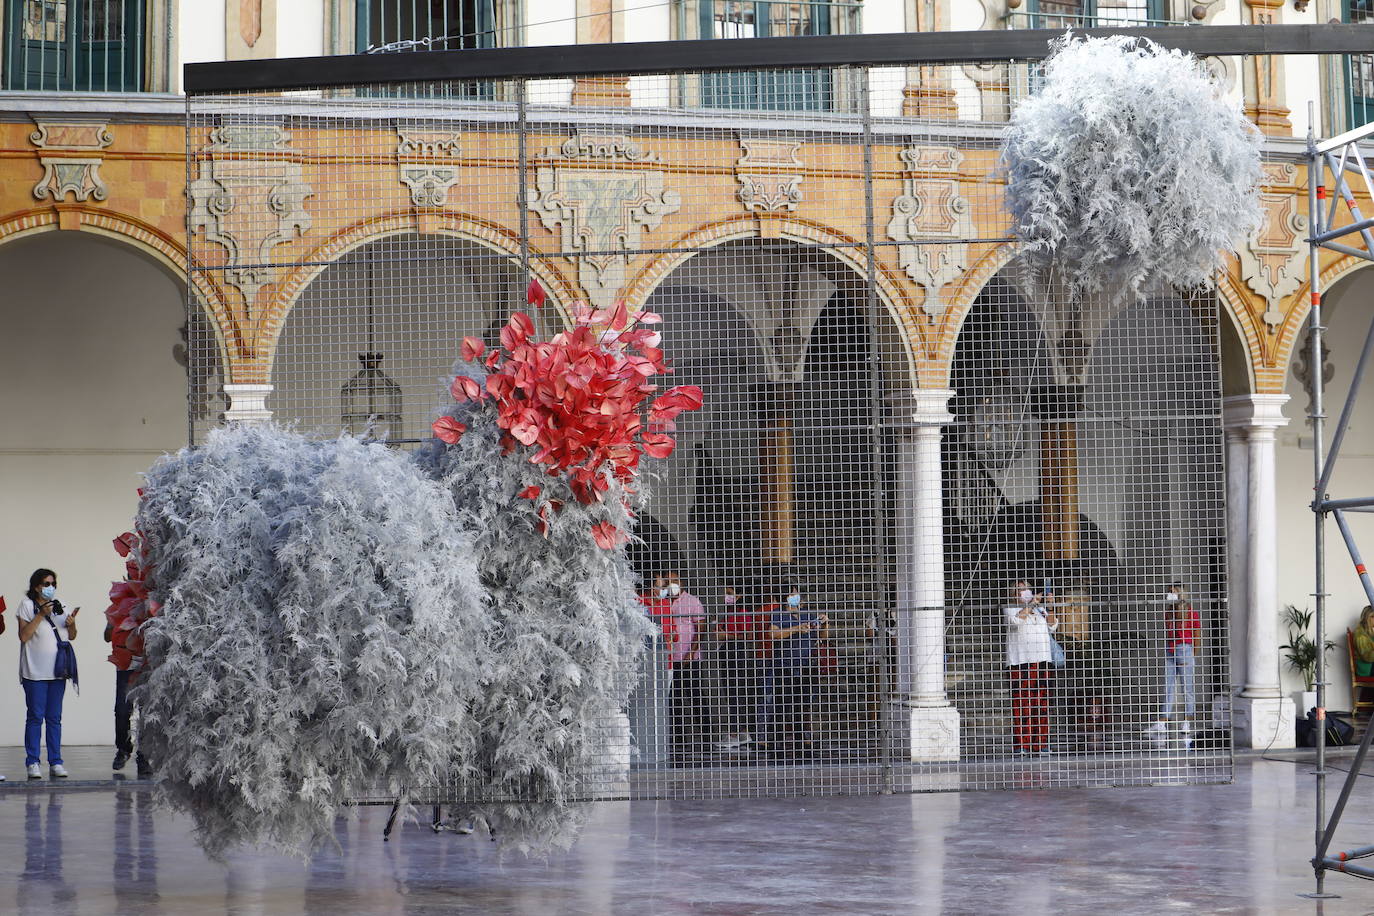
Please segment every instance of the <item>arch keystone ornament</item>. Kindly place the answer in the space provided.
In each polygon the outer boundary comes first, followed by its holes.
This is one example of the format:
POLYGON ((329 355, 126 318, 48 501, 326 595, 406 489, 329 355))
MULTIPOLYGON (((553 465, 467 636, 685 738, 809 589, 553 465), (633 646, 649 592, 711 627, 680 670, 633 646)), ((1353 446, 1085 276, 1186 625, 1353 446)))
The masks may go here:
POLYGON ((664 174, 659 171, 629 171, 591 170, 583 168, 563 169, 544 165, 537 170, 535 188, 531 189, 529 206, 538 216, 545 229, 560 232, 563 251, 583 253, 577 256, 578 278, 591 302, 600 309, 610 306, 625 283, 631 252, 639 249, 643 233, 658 228, 666 216, 682 208, 679 193, 665 188, 664 174))
POLYGON ((804 197, 800 186, 804 177, 798 172, 802 164, 797 154, 803 142, 795 139, 742 134, 738 139, 744 154, 736 162, 736 176, 741 186, 737 193, 737 197, 746 210, 763 212, 794 211, 804 197))
POLYGON ((270 124, 224 124, 211 132, 197 178, 187 187, 191 205, 187 228, 191 233, 202 232, 207 240, 222 245, 229 256, 224 271, 225 281, 239 290, 244 297, 245 313, 251 317, 260 289, 277 278, 278 268, 272 265, 272 249, 306 234, 313 222, 303 202, 314 192, 303 180, 303 166, 280 155, 289 151, 291 135, 279 126, 270 124))
POLYGON ((965 156, 953 147, 913 146, 902 150, 899 154, 905 165, 903 172, 903 193, 894 199, 886 235, 895 241, 912 244, 899 246, 899 263, 910 279, 924 290, 923 311, 932 318, 940 318, 945 306, 940 293, 944 286, 961 278, 968 267, 968 244, 956 240, 974 237, 975 229, 969 201, 960 194, 958 169, 965 156), (929 240, 950 239, 948 244, 928 244, 929 240))
POLYGON ((55 202, 63 201, 69 193, 78 202, 107 200, 108 190, 98 170, 104 159, 98 154, 114 142, 107 123, 88 121, 35 121, 37 129, 30 135, 30 141, 38 150, 65 153, 85 153, 81 155, 39 156, 39 163, 44 167, 43 175, 31 190, 36 200, 50 199, 55 202))
POLYGON ((399 125, 396 129, 399 137, 397 152, 400 181, 409 188, 412 203, 417 207, 438 208, 447 205, 449 189, 457 182, 460 173, 457 165, 449 160, 456 160, 462 155, 461 134, 456 131, 422 130, 399 125))

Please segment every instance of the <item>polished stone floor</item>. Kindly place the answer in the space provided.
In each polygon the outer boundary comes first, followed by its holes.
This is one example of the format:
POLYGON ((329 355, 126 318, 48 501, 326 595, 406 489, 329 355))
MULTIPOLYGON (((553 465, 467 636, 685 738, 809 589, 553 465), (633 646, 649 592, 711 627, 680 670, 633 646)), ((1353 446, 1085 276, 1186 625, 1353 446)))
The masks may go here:
MULTIPOLYGON (((0 912, 44 916, 69 913, 190 914, 210 913, 565 914, 895 914, 900 913, 1035 914, 1280 913, 1344 915, 1374 914, 1374 883, 1337 875, 1327 881, 1340 898, 1319 903, 1296 896, 1311 888, 1312 766, 1302 761, 1240 759, 1234 785, 1080 790, 1068 789, 859 797, 601 803, 578 848, 542 861, 502 858, 487 840, 409 825, 383 844, 384 808, 364 808, 338 831, 343 851, 322 852, 309 865, 271 853, 239 852, 226 867, 209 862, 197 849, 187 819, 156 807, 156 790, 137 782, 96 784, 76 774, 68 785, 12 783, 0 792, 0 912)), ((1343 848, 1374 843, 1373 778, 1359 786, 1336 846, 1343 848)), ((104 750, 67 758, 108 768, 104 750)))

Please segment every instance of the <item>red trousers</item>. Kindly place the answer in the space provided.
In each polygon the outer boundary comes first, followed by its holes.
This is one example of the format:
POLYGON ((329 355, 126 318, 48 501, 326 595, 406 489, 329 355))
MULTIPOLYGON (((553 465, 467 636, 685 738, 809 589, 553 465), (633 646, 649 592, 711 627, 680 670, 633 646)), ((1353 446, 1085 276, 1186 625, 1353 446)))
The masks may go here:
POLYGON ((1049 727, 1048 706, 1048 693, 1050 677, 1050 666, 1044 662, 1008 667, 1012 697, 1013 741, 1015 749, 1036 752, 1045 750, 1048 740, 1049 727))

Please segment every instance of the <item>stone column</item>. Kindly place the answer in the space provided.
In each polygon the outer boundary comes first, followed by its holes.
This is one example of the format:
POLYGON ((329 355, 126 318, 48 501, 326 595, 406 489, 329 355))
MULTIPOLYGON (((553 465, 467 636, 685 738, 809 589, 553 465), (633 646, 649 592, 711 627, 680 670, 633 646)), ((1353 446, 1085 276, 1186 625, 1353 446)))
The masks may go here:
POLYGON ((1237 696, 1244 685, 1247 658, 1246 621, 1246 606, 1249 570, 1248 561, 1248 447, 1244 430, 1229 403, 1224 412, 1224 425, 1226 444, 1227 554, 1229 653, 1229 683, 1231 696, 1237 696))
POLYGON ((908 710, 910 729, 910 760, 919 762, 959 760, 960 745, 960 716, 949 703, 945 690, 945 602, 941 444, 942 428, 954 419, 946 407, 954 392, 947 389, 913 389, 893 399, 897 406, 896 426, 904 432, 899 444, 897 510, 897 575, 898 635, 896 691, 908 710))
POLYGON ((223 391, 230 404, 224 413, 225 422, 236 422, 259 423, 271 420, 272 412, 265 406, 266 399, 275 388, 270 384, 224 384, 223 391))
POLYGON ((1243 686, 1235 705, 1234 730, 1238 747, 1294 747, 1293 702, 1282 695, 1279 679, 1277 568, 1277 534, 1275 456, 1276 430, 1288 422, 1281 410, 1289 396, 1281 394, 1259 394, 1226 398, 1227 422, 1244 431, 1246 457, 1244 553, 1246 573, 1244 587, 1245 644, 1243 686))

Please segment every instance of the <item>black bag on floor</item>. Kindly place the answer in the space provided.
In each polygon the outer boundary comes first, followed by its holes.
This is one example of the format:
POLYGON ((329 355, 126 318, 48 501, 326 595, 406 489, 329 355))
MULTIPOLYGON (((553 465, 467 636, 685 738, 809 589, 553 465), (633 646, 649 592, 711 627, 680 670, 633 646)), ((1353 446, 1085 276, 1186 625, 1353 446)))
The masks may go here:
MULTIPOLYGON (((1354 728, 1349 722, 1327 711, 1325 722, 1325 743, 1327 747, 1338 747, 1354 744, 1354 728)), ((1296 742, 1298 747, 1315 747, 1318 727, 1315 708, 1309 710, 1307 716, 1296 723, 1296 742)))

